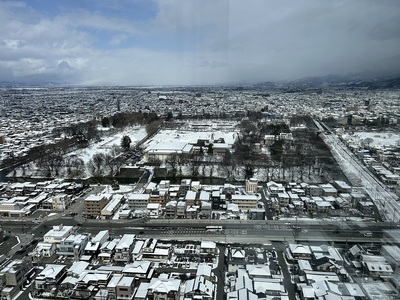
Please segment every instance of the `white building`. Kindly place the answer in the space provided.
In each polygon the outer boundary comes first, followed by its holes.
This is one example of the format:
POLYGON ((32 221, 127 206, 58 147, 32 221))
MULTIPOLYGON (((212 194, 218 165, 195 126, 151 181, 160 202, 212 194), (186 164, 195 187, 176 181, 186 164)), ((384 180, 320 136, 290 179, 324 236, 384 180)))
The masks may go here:
POLYGON ((58 244, 64 239, 70 235, 73 231, 73 226, 69 226, 59 225, 57 226, 53 226, 53 228, 44 235, 44 242, 49 243, 53 243, 58 244))

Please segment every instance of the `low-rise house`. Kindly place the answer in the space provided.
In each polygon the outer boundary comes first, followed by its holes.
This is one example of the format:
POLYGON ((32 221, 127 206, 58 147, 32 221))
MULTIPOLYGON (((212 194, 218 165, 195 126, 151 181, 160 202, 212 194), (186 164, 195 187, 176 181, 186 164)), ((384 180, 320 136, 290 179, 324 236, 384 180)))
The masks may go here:
POLYGON ((248 213, 248 219, 253 220, 265 220, 266 212, 265 214, 265 209, 260 208, 256 208, 254 209, 250 209, 248 213))
POLYGON ((201 201, 200 204, 200 208, 199 217, 202 219, 210 219, 211 215, 211 209, 212 207, 211 202, 207 201, 201 201))
POLYGON ((113 274, 109 281, 107 285, 108 297, 109 300, 115 300, 118 298, 117 289, 118 282, 120 281, 123 276, 122 274, 113 274))
POLYGON ((150 261, 144 260, 137 260, 133 262, 133 263, 125 265, 121 273, 125 276, 129 276, 138 278, 142 280, 151 280, 149 279, 153 277, 154 269, 152 268, 152 264, 150 261))
POLYGON ((308 197, 301 197, 301 199, 304 203, 307 213, 312 214, 316 212, 317 211, 317 207, 316 202, 315 200, 308 197))
POLYGON ((296 244, 289 244, 285 249, 285 253, 288 260, 291 261, 299 259, 310 260, 312 257, 312 253, 310 248, 308 245, 296 244))
POLYGON ((39 295, 45 292, 50 292, 57 289, 61 282, 64 278, 66 274, 67 268, 66 270, 66 265, 48 264, 36 277, 34 281, 33 288, 33 295, 39 295))
POLYGON ((160 299, 176 300, 180 299, 180 290, 181 280, 172 278, 166 279, 168 278, 152 278, 147 288, 147 299, 160 299))
POLYGON ((0 271, 0 293, 1 299, 8 300, 15 298, 22 288, 22 286, 27 279, 27 275, 32 266, 31 262, 28 260, 13 260, 6 264, 0 271))
POLYGON ((55 243, 39 242, 36 246, 34 250, 30 253, 30 257, 31 256, 33 261, 38 263, 39 262, 40 262, 42 258, 49 257, 50 257, 55 254, 56 254, 57 248, 57 244, 55 243))
POLYGON ((140 257, 141 255, 142 249, 145 243, 145 241, 141 240, 137 240, 135 243, 134 249, 132 251, 132 260, 134 261, 140 257))
POLYGON ((216 247, 216 243, 211 241, 202 241, 200 245, 200 255, 206 255, 206 256, 210 255, 214 255, 218 253, 218 248, 216 247))
POLYGON ((277 198, 279 202, 280 207, 287 207, 289 205, 290 201, 290 196, 285 192, 281 192, 283 193, 278 193, 277 198))
POLYGON ((330 196, 337 197, 337 190, 333 185, 328 183, 329 184, 321 184, 320 186, 322 190, 322 196, 330 196))
POLYGON ((249 275, 249 277, 252 279, 267 278, 272 278, 269 266, 267 265, 259 265, 247 264, 246 266, 246 270, 249 275))
MULTIPOLYGON (((330 202, 322 200, 323 201, 318 201, 316 200, 315 202, 316 206, 316 211, 319 213, 328 213, 335 208, 330 204, 330 202)), ((315 198, 313 199, 315 200, 315 198)))
POLYGON ((126 276, 122 276, 116 286, 116 289, 117 299, 132 299, 134 292, 135 283, 135 279, 134 277, 126 276))
POLYGON ((103 244, 102 245, 100 248, 100 253, 98 254, 98 258, 100 261, 108 263, 112 261, 115 251, 115 249, 119 241, 120 240, 111 240, 113 241, 108 241, 103 244))
POLYGON ((306 195, 310 197, 321 197, 323 195, 323 191, 321 187, 320 186, 312 185, 308 185, 306 188, 306 195))
POLYGON ((59 244, 62 240, 71 235, 74 230, 73 226, 69 226, 59 225, 57 226, 53 226, 53 229, 49 230, 44 236, 44 242, 49 243, 59 244))
POLYGON ((75 278, 79 278, 84 271, 86 271, 89 266, 89 263, 87 262, 79 261, 75 261, 67 271, 67 276, 73 277, 75 278))
POLYGON ((140 284, 137 289, 135 293, 134 298, 136 300, 145 300, 149 299, 147 297, 148 286, 151 284, 148 282, 140 282, 140 284))
POLYGON ((174 201, 169 201, 165 206, 165 218, 172 219, 176 217, 177 213, 177 201, 173 200, 174 201))
POLYGON ((177 209, 176 214, 177 218, 186 218, 186 202, 184 201, 179 201, 177 204, 177 209))
POLYGON ((201 201, 205 201, 209 202, 210 200, 210 193, 206 191, 202 190, 201 189, 198 200, 201 201))
POLYGON ((359 211, 365 215, 371 215, 373 212, 374 203, 371 201, 359 201, 356 207, 359 211))
POLYGON ((271 197, 278 197, 278 194, 281 193, 285 192, 285 188, 284 187, 281 183, 277 183, 273 181, 269 181, 267 184, 267 192, 270 196, 271 197))
POLYGON ((73 235, 70 235, 66 238, 62 239, 59 244, 57 253, 60 255, 70 256, 74 257, 76 261, 79 260, 80 256, 82 255, 90 237, 89 235, 80 234, 74 235, 76 234, 71 234, 73 235))
POLYGON ((380 280, 388 281, 390 277, 393 273, 393 269, 383 256, 371 255, 362 255, 362 262, 364 269, 366 273, 367 274, 374 279, 382 279, 380 280))
POLYGON ((203 276, 198 276, 193 279, 187 281, 185 285, 184 294, 185 299, 207 300, 211 300, 214 299, 215 293, 215 286, 212 282, 208 280, 203 276))
POLYGON ((70 206, 71 202, 71 196, 64 193, 60 193, 62 194, 57 194, 52 197, 52 209, 54 210, 61 211, 65 211, 70 206))
POLYGON ((111 277, 112 273, 107 271, 93 270, 85 270, 81 275, 76 283, 73 294, 71 298, 79 298, 88 299, 92 298, 96 295, 98 291, 98 287, 106 287, 111 277))
POLYGON ((190 190, 186 192, 184 200, 186 201, 186 205, 188 206, 192 206, 195 205, 196 201, 197 193, 193 191, 190 190))
POLYGON ((199 210, 199 206, 193 205, 187 205, 186 208, 186 218, 189 219, 197 219, 198 214, 199 210))
POLYGON ((118 243, 115 248, 114 260, 115 262, 125 264, 130 262, 131 260, 131 253, 133 249, 135 240, 135 235, 133 234, 125 234, 118 243))
POLYGON ((162 212, 162 208, 160 204, 156 203, 148 203, 147 208, 147 217, 152 218, 158 218, 161 214, 162 212))

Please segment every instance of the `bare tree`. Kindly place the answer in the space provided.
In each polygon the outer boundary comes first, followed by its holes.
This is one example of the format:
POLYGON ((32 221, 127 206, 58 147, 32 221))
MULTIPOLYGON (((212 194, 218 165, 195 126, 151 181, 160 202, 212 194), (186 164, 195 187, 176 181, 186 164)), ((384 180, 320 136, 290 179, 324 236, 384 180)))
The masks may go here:
POLYGON ((89 161, 88 166, 91 171, 91 173, 95 175, 99 175, 103 173, 103 169, 105 162, 105 157, 104 153, 97 153, 93 155, 91 160, 89 161))
POLYGON ((171 169, 172 178, 173 176, 174 178, 177 174, 177 168, 181 162, 181 158, 180 158, 179 154, 175 153, 168 155, 166 159, 165 158, 165 162, 171 169))

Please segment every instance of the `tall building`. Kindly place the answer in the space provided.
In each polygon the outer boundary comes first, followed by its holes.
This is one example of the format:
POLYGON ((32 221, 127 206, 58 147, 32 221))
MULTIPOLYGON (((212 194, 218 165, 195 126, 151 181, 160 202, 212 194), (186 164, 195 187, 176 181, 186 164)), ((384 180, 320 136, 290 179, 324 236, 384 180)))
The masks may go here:
POLYGON ((105 195, 90 195, 84 200, 85 206, 85 212, 87 217, 91 218, 95 218, 101 215, 101 210, 105 207, 107 203, 107 199, 105 195))

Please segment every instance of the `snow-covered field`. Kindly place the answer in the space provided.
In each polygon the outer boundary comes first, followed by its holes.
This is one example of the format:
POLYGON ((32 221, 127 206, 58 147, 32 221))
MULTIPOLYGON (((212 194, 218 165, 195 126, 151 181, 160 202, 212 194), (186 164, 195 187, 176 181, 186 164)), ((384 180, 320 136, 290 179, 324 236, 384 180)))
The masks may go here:
POLYGON ((351 136, 356 139, 357 139, 361 142, 363 141, 371 147, 378 148, 385 147, 383 146, 390 147, 400 145, 400 134, 398 134, 391 132, 356 132, 351 136))
POLYGON ((150 140, 143 145, 147 148, 153 147, 159 143, 164 142, 162 143, 173 142, 178 142, 195 143, 199 139, 206 139, 215 140, 220 138, 224 139, 225 143, 233 145, 238 137, 238 133, 230 131, 231 132, 215 131, 197 131, 175 130, 162 130, 157 134, 150 140))
POLYGON ((71 156, 75 155, 81 159, 86 163, 92 158, 94 154, 107 152, 111 150, 113 146, 120 146, 122 137, 125 136, 129 136, 132 142, 131 147, 135 145, 147 135, 145 128, 141 127, 129 127, 120 132, 119 132, 114 135, 104 138, 99 142, 94 143, 89 145, 86 149, 79 149, 68 154, 71 156))

